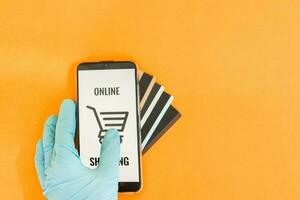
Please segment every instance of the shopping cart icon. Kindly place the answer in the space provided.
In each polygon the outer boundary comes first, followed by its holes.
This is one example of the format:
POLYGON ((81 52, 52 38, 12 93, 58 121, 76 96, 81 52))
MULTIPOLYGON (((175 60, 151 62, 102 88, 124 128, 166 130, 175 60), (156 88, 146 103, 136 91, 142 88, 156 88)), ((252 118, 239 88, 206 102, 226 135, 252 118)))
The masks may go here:
POLYGON ((121 133, 124 131, 125 127, 129 112, 128 111, 108 112, 99 112, 100 115, 98 116, 97 109, 91 106, 86 106, 88 109, 92 110, 94 114, 98 125, 100 129, 98 136, 100 144, 101 143, 102 144, 105 133, 105 132, 111 128, 114 128, 118 130, 120 134, 120 144, 121 142, 122 144, 123 138, 125 136, 121 135, 121 133))

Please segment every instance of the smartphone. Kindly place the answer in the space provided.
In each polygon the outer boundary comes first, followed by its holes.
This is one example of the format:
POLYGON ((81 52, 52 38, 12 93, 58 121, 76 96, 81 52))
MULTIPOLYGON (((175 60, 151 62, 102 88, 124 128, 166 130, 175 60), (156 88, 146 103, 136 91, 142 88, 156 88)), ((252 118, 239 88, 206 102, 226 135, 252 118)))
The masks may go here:
POLYGON ((119 168, 119 192, 138 192, 141 188, 141 147, 140 124, 139 91, 137 77, 137 67, 132 61, 121 61, 115 62, 109 61, 107 62, 101 62, 81 63, 77 68, 77 104, 78 102, 77 117, 78 145, 81 161, 87 167, 93 169, 101 164, 100 152, 103 139, 107 130, 111 128, 119 130, 121 146, 119 168))

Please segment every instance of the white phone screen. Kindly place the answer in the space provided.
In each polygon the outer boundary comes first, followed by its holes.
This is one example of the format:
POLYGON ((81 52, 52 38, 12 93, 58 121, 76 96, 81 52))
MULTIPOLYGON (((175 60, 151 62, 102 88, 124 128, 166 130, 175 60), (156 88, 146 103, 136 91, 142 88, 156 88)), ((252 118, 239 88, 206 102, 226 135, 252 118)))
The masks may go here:
POLYGON ((139 182, 139 148, 138 139, 139 135, 138 116, 136 73, 135 69, 127 69, 104 69, 78 70, 78 93, 79 125, 79 134, 80 158, 85 166, 94 169, 99 163, 101 166, 101 157, 99 160, 101 144, 106 131, 110 128, 114 128, 118 130, 120 134, 121 146, 119 172, 119 182, 139 182))

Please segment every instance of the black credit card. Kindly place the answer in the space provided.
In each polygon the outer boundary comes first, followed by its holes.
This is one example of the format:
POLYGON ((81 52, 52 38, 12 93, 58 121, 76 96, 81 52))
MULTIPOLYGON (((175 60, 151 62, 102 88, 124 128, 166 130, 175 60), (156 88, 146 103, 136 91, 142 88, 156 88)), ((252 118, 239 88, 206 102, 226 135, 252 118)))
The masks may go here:
POLYGON ((166 112, 151 136, 149 140, 146 144, 144 148, 142 149, 142 153, 145 154, 152 146, 154 144, 159 140, 161 136, 163 136, 170 127, 180 118, 181 114, 171 105, 166 112))
POLYGON ((140 80, 145 80, 139 82, 140 88, 140 94, 144 95, 147 89, 149 94, 145 102, 141 108, 141 137, 143 154, 144 153, 149 150, 154 143, 158 141, 158 139, 180 118, 180 114, 171 104, 173 97, 167 93, 163 91, 164 87, 155 82, 154 85, 151 85, 149 80, 154 80, 153 76, 149 74, 144 72, 140 72, 140 80))

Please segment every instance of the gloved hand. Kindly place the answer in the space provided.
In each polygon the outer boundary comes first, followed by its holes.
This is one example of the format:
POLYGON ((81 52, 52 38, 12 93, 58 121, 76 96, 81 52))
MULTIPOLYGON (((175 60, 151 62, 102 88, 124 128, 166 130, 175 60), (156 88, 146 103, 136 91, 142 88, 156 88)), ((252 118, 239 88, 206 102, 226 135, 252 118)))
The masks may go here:
POLYGON ((35 165, 40 183, 43 190, 43 194, 50 200, 112 200, 117 199, 118 189, 119 168, 120 148, 120 142, 119 135, 116 129, 111 129, 106 133, 101 147, 100 166, 94 170, 87 168, 81 163, 79 155, 74 145, 74 138, 76 123, 75 111, 76 107, 72 100, 65 100, 61 105, 58 117, 56 116, 50 116, 45 123, 43 138, 37 143, 37 147, 35 159, 35 165))

